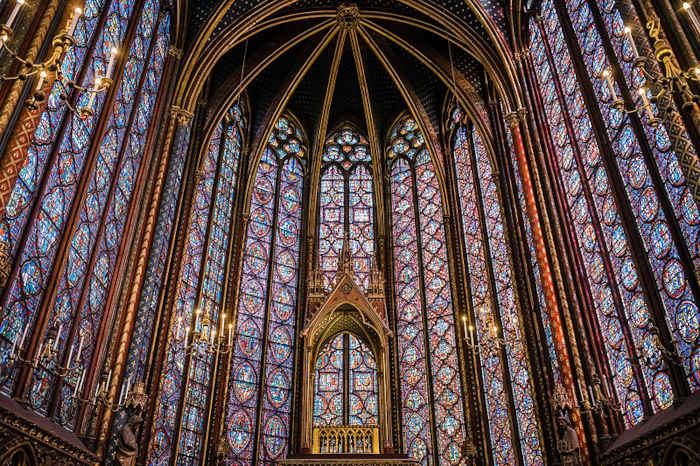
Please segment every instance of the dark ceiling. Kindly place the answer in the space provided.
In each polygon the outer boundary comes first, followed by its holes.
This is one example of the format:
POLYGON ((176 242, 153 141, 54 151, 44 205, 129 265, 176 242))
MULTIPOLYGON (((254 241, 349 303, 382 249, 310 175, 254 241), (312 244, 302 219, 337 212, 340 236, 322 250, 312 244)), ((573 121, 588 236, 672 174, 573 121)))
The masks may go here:
MULTIPOLYGON (((264 122, 266 111, 325 33, 324 31, 300 43, 277 59, 260 74, 247 89, 251 104, 252 131, 257 131, 264 122)), ((423 107, 435 128, 440 127, 441 112, 447 89, 432 71, 402 48, 374 33, 374 39, 387 56, 411 91, 418 96, 423 107)), ((287 104, 287 109, 297 116, 311 139, 315 137, 330 72, 333 52, 336 42, 335 38, 319 57, 304 77, 287 104)), ((360 48, 364 63, 372 109, 380 138, 386 134, 397 115, 407 108, 406 103, 384 67, 364 41, 360 39, 360 48)), ((339 69, 328 125, 329 131, 346 120, 352 122, 367 134, 360 87, 351 45, 346 41, 339 69)), ((483 67, 471 56, 454 46, 448 51, 447 42, 442 38, 398 23, 375 19, 376 23, 409 42, 419 40, 423 51, 446 57, 451 53, 455 70, 465 76, 480 93, 483 89, 483 67)), ((265 33, 249 39, 245 53, 248 70, 257 62, 256 57, 264 56, 292 37, 320 22, 319 20, 304 20, 269 29, 265 33)), ((216 92, 240 76, 245 45, 241 44, 229 50, 217 63, 210 78, 210 99, 217 96, 216 92)), ((428 21, 427 17, 395 0, 355 0, 361 11, 386 11, 428 21)), ((436 0, 435 2, 463 19, 479 34, 487 35, 483 27, 463 0, 436 0)), ((215 2, 207 0, 193 4, 188 37, 193 38, 215 8, 215 2)), ((283 15, 304 10, 333 9, 348 0, 301 0, 276 14, 283 15)), ((256 6, 268 0, 236 0, 216 29, 219 31, 256 6)), ((497 19, 497 23, 505 32, 505 22, 499 0, 482 0, 485 9, 497 19)), ((210 101, 210 107, 216 106, 216 102, 210 101)))

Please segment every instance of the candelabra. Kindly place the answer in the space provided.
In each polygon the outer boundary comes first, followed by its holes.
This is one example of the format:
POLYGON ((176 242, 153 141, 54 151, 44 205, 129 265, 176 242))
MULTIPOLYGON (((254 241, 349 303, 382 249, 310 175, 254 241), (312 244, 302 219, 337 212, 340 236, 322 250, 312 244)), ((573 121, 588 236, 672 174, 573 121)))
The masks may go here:
MULTIPOLYGON (((682 367, 683 363, 681 358, 675 350, 669 348, 660 337, 658 333, 658 329, 654 328, 652 330, 651 344, 647 345, 641 344, 636 347, 637 351, 637 357, 646 365, 652 367, 657 367, 661 365, 663 361, 676 366, 682 367)), ((676 348, 678 344, 678 340, 671 334, 669 347, 676 348)))
MULTIPOLYGON (((220 331, 217 337, 217 331, 208 314, 202 315, 201 309, 195 310, 195 321, 191 330, 189 326, 184 329, 184 344, 186 353, 191 355, 195 353, 212 355, 216 354, 225 355, 232 351, 233 331, 233 324, 228 324, 228 338, 225 337, 226 323, 226 314, 221 314, 221 322, 220 331)), ((179 317, 176 332, 178 338, 182 337, 182 317, 179 317)))
POLYGON ((19 52, 8 45, 13 33, 13 27, 24 5, 26 0, 17 0, 8 18, 0 27, 0 54, 5 53, 9 55, 11 59, 19 63, 19 71, 15 74, 0 73, 0 82, 17 80, 24 81, 34 78, 35 82, 29 98, 25 102, 28 108, 35 110, 46 98, 43 88, 45 82, 53 76, 61 88, 60 97, 68 109, 73 112, 77 112, 82 118, 88 118, 94 114, 93 106, 95 99, 98 94, 106 91, 112 83, 111 77, 119 50, 115 47, 111 48, 109 60, 106 73, 102 76, 96 74, 92 87, 84 87, 69 79, 62 73, 61 66, 63 58, 68 50, 75 45, 74 32, 83 13, 81 6, 75 6, 65 27, 54 38, 52 42, 53 50, 45 61, 38 62, 20 56, 19 52), (77 109, 70 103, 68 96, 71 91, 89 94, 87 105, 77 109))
MULTIPOLYGON (((633 65, 641 74, 644 78, 644 82, 651 84, 652 88, 657 90, 655 94, 643 84, 636 90, 641 99, 641 104, 639 108, 627 109, 622 98, 616 94, 613 72, 610 68, 604 70, 599 77, 605 81, 611 95, 612 106, 618 110, 626 113, 647 112, 649 125, 655 126, 660 123, 660 119, 655 116, 652 103, 656 103, 667 94, 678 96, 683 109, 691 112, 691 116, 697 121, 700 117, 697 105, 700 101, 700 97, 691 90, 690 82, 700 82, 700 65, 696 65, 685 71, 681 69, 668 42, 661 37, 660 20, 655 17, 647 22, 646 26, 652 41, 654 56, 661 73, 656 72, 652 60, 648 57, 640 55, 632 34, 631 26, 624 26, 624 33, 629 44, 633 55, 633 65)), ((695 29, 700 33, 700 23, 691 3, 683 2, 682 10, 688 15, 689 20, 695 29)))
POLYGON ((466 343, 466 344, 469 349, 478 353, 491 353, 505 346, 506 341, 498 335, 499 328, 494 321, 491 315, 487 313, 485 320, 485 327, 487 330, 482 337, 483 342, 477 342, 475 334, 475 329, 473 325, 467 325, 467 316, 463 314, 462 319, 466 343))
POLYGON ((122 383, 119 396, 116 401, 112 401, 109 397, 108 393, 112 374, 111 369, 104 378, 104 375, 97 384, 93 396, 87 399, 81 399, 82 402, 88 403, 95 408, 99 404, 113 412, 117 412, 130 406, 138 406, 143 408, 148 398, 145 392, 145 386, 144 382, 136 382, 132 384, 132 377, 130 377, 122 383))
POLYGON ((588 386, 588 394, 590 398, 590 407, 592 411, 601 412, 606 408, 608 408, 612 411, 623 411, 621 406, 617 403, 615 401, 608 391, 607 384, 602 382, 598 375, 594 372, 591 378, 591 382, 588 386))
MULTIPOLYGON (((63 326, 59 325, 58 329, 52 328, 47 331, 46 337, 33 358, 29 359, 23 358, 20 353, 27 336, 29 326, 25 326, 23 333, 15 337, 5 366, 3 383, 9 377, 18 365, 23 365, 46 372, 58 379, 73 378, 77 377, 73 397, 77 395, 85 380, 85 372, 78 362, 73 359, 74 353, 72 345, 65 366, 62 366, 58 360, 59 356, 58 346, 63 326)), ((81 354, 84 343, 84 335, 81 335, 76 356, 81 354)))

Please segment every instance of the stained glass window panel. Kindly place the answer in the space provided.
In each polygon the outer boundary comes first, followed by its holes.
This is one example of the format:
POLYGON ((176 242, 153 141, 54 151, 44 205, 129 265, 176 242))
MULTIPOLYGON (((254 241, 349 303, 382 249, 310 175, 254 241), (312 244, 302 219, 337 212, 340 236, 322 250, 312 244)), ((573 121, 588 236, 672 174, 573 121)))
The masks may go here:
POLYGON ((460 447, 464 434, 464 417, 462 405, 462 395, 447 254, 447 247, 442 214, 442 200, 435 170, 423 137, 414 118, 408 117, 399 121, 390 133, 391 147, 389 154, 391 160, 392 207, 397 308, 397 319, 401 328, 402 313, 414 311, 405 318, 408 333, 399 337, 400 366, 402 375, 402 391, 405 387, 409 392, 402 395, 402 414, 404 425, 404 439, 408 452, 425 464, 431 461, 428 455, 434 455, 444 464, 456 464, 461 457, 460 447), (416 390, 419 380, 405 378, 409 374, 416 374, 414 362, 427 357, 429 380, 426 387, 429 391, 422 393, 416 390), (419 353, 413 343, 421 332, 428 347, 419 353), (426 425, 430 425, 428 419, 433 419, 434 439, 427 438, 426 425), (400 215, 412 209, 413 222, 400 215), (416 416, 427 412, 431 407, 433 415, 427 419, 416 416), (418 286, 412 289, 403 284, 408 282, 418 286), (421 408, 426 401, 430 408, 421 408), (435 446, 432 454, 429 441, 435 446))
POLYGON ((252 464, 255 460, 252 453, 258 450, 258 459, 265 463, 272 463, 286 455, 289 432, 294 331, 296 324, 296 305, 301 218, 301 198, 303 190, 305 143, 299 128, 286 117, 282 117, 276 124, 257 169, 250 207, 250 217, 246 236, 237 319, 235 326, 226 415, 226 432, 230 453, 225 459, 226 464, 252 464), (258 419, 258 412, 262 412, 262 419, 258 419))
MULTIPOLYGON (((476 321, 476 332, 472 337, 472 343, 478 343, 486 340, 491 330, 492 314, 495 307, 490 285, 486 259, 487 253, 483 230, 481 226, 478 199, 478 193, 474 180, 475 173, 471 156, 473 149, 467 128, 461 125, 456 130, 453 152, 458 191, 460 195, 461 218, 464 231, 468 272, 472 304, 476 321)), ((489 423, 489 434, 495 463, 499 465, 515 464, 515 454, 512 435, 513 429, 509 413, 510 409, 503 378, 504 364, 501 353, 497 351, 488 351, 480 355, 482 369, 481 373, 489 423)))
POLYGON ((349 246, 352 259, 353 280, 364 290, 368 289, 370 273, 374 263, 374 252, 373 183, 370 152, 367 140, 353 129, 346 127, 333 134, 326 142, 322 158, 323 163, 320 190, 320 211, 319 256, 321 269, 323 273, 325 289, 330 290, 334 284, 340 256, 346 236, 349 240, 349 246))

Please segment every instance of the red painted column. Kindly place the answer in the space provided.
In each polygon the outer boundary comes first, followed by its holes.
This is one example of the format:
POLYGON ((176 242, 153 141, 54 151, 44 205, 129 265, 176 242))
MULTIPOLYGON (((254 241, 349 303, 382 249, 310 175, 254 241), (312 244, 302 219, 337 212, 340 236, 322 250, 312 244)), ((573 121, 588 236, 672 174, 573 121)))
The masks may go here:
MULTIPOLYGON (((524 114, 524 109, 506 116, 506 120, 509 125, 516 155, 526 203, 526 209, 532 232, 536 253, 536 258, 540 271, 546 305, 549 309, 550 321, 557 358, 563 381, 569 397, 572 402, 576 400, 574 383, 571 366, 566 346, 563 326, 555 292, 552 272, 547 254, 534 193, 531 175, 528 166, 520 128, 520 122, 524 114)), ((571 415, 573 423, 583 450, 585 451, 585 435, 580 412, 577 407, 572 407, 571 415)))

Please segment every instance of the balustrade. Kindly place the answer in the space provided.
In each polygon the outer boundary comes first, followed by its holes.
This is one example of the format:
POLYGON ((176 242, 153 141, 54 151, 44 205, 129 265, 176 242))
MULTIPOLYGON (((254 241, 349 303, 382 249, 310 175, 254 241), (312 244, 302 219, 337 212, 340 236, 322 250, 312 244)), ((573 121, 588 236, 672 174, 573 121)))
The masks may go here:
POLYGON ((313 454, 379 454, 379 429, 375 426, 332 426, 314 427, 313 432, 313 454))

